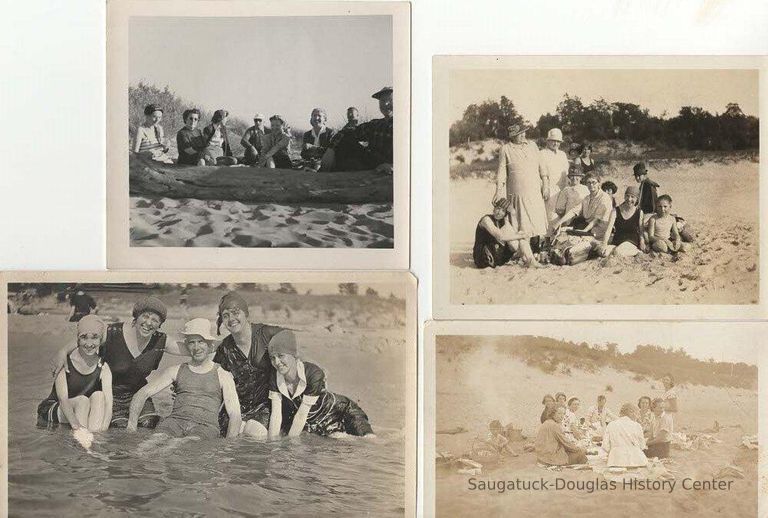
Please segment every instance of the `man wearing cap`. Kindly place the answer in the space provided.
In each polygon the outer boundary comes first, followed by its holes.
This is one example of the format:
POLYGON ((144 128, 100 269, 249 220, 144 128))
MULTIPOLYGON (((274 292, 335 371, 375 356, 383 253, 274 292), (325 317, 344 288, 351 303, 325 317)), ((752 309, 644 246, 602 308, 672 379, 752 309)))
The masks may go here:
POLYGON ((255 165, 263 148, 263 142, 265 135, 269 134, 271 130, 264 127, 264 115, 260 113, 256 113, 253 119, 255 124, 246 130, 240 142, 245 151, 245 156, 242 163, 249 165, 255 165))
POLYGON ((303 142, 302 146, 301 157, 309 163, 309 167, 316 170, 320 167, 320 161, 328 147, 334 134, 333 130, 326 126, 327 114, 325 110, 321 108, 314 108, 311 114, 310 123, 312 128, 303 134, 303 142))
POLYGON ((393 89, 388 86, 373 94, 372 98, 377 99, 383 118, 375 119, 355 126, 347 125, 335 137, 322 159, 321 171, 339 171, 376 170, 383 173, 391 174, 393 165, 393 89), (361 142, 367 143, 367 147, 360 146, 361 142))

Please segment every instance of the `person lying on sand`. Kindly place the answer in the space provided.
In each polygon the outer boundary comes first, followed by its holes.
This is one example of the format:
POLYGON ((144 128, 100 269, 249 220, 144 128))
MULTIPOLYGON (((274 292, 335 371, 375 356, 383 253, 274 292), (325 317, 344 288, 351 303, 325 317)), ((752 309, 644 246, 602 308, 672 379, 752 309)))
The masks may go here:
POLYGON ((133 152, 154 160, 165 163, 173 163, 173 161, 167 154, 169 150, 164 134, 163 128, 160 124, 163 116, 163 112, 162 108, 154 104, 149 104, 144 108, 145 122, 138 127, 134 141, 133 152))
POLYGON ((185 126, 177 132, 177 146, 179 154, 177 163, 187 165, 206 165, 205 157, 208 146, 208 141, 204 136, 198 125, 200 118, 200 112, 196 109, 188 109, 183 112, 183 119, 185 126))
POLYGON ((203 129, 203 136, 208 142, 208 146, 205 152, 205 160, 207 165, 229 166, 237 164, 237 159, 233 156, 230 145, 226 125, 228 118, 229 112, 220 108, 214 112, 210 124, 203 129))
POLYGON ((648 250, 645 241, 642 222, 644 218, 642 210, 638 207, 639 191, 638 186, 628 186, 625 192, 624 201, 614 209, 613 227, 606 232, 613 232, 611 243, 614 247, 611 253, 622 257, 631 257, 648 250))
POLYGON ((671 214, 672 200, 670 196, 665 194, 658 197, 656 213, 648 220, 648 235, 651 249, 660 253, 672 253, 685 252, 688 248, 688 243, 683 243, 677 227, 675 217, 671 214))
MULTIPOLYGON (((583 200, 589 193, 588 189, 581 182, 583 177, 583 173, 578 166, 572 164, 569 168, 567 179, 567 185, 558 193, 555 204, 555 217, 554 221, 565 216, 566 213, 570 213, 574 209, 580 207, 583 200)), ((568 225, 573 222, 573 218, 569 218, 563 221, 563 225, 568 225)))
POLYGON ((263 139, 263 151, 256 164, 260 167, 287 169, 291 169, 293 165, 287 151, 290 144, 290 137, 285 128, 285 120, 281 115, 275 114, 270 119, 271 131, 263 139))
POLYGON ((639 185, 639 206, 645 215, 649 216, 655 212, 657 204, 657 191, 659 184, 651 180, 648 176, 648 170, 647 165, 643 162, 639 162, 633 168, 633 174, 636 181, 639 185))
POLYGON ((538 463, 561 466, 566 465, 583 464, 587 463, 586 451, 567 440, 562 430, 561 424, 566 412, 565 405, 557 404, 550 408, 545 421, 538 430, 535 442, 535 449, 538 463))
POLYGON ((654 415, 651 428, 650 436, 646 442, 648 448, 643 451, 647 458, 651 458, 656 457, 661 459, 669 457, 670 451, 670 445, 674 428, 673 419, 671 415, 665 412, 665 403, 663 399, 658 398, 653 400, 652 405, 652 411, 654 415))
POLYGON ((271 130, 264 127, 264 115, 257 113, 254 116, 254 125, 248 128, 243 135, 240 142, 244 149, 244 157, 242 161, 243 164, 254 166, 258 163, 258 158, 263 149, 263 143, 265 135, 269 134, 271 130))
POLYGON ((602 447, 608 454, 607 467, 641 467, 647 465, 648 460, 643 451, 646 447, 646 443, 641 426, 638 421, 639 417, 639 409, 631 403, 625 403, 621 408, 618 419, 612 421, 606 426, 602 441, 602 447))
POLYGON ((50 395, 37 406, 37 427, 53 427, 59 424, 69 424, 74 432, 83 427, 91 432, 108 430, 111 421, 113 405, 112 386, 112 374, 108 365, 99 358, 98 351, 104 340, 107 328, 106 324, 96 315, 86 315, 77 323, 77 348, 67 356, 68 371, 61 370, 56 377, 50 395))
POLYGON ((384 117, 353 126, 348 125, 338 132, 322 158, 320 171, 345 171, 374 170, 384 173, 391 174, 393 165, 393 89, 386 86, 371 96, 379 102, 379 109, 384 117), (367 147, 360 145, 361 141, 367 143, 367 147))
POLYGON ((270 439, 276 439, 283 433, 290 437, 299 436, 303 430, 319 435, 336 437, 345 434, 355 436, 373 436, 373 431, 365 413, 357 404, 348 397, 327 391, 324 372, 318 365, 300 360, 295 334, 289 330, 283 330, 272 337, 268 346, 268 352, 275 371, 271 380, 269 395, 271 403, 271 411, 268 430, 270 439))
POLYGON ((136 431, 140 412, 147 398, 153 396, 173 384, 174 399, 171 414, 160 421, 155 431, 174 437, 183 437, 194 436, 202 438, 220 438, 218 418, 219 410, 223 404, 229 416, 229 425, 225 437, 232 438, 239 434, 241 425, 240 405, 232 375, 211 360, 211 355, 216 348, 216 339, 211 335, 211 323, 202 317, 187 321, 180 333, 184 339, 178 344, 186 349, 191 358, 188 362, 168 368, 137 392, 131 401, 127 429, 130 433, 136 431))
POLYGON ((495 267, 505 264, 516 255, 521 258, 526 265, 539 265, 533 255, 529 240, 531 236, 518 231, 516 224, 517 218, 512 217, 511 213, 512 209, 508 198, 499 198, 494 204, 493 212, 482 217, 477 225, 473 250, 473 261, 478 268, 495 267))
POLYGON ((326 126, 327 118, 327 114, 325 110, 321 108, 314 108, 311 114, 310 123, 313 128, 303 134, 303 141, 301 153, 301 157, 305 160, 306 167, 315 170, 320 168, 322 158, 329 146, 334 133, 332 129, 326 126))

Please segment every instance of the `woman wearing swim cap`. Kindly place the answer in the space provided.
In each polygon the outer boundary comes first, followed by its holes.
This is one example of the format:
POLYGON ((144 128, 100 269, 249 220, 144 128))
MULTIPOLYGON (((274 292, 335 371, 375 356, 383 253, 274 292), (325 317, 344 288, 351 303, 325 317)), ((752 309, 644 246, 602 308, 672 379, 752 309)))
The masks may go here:
MULTIPOLYGON (((271 338, 284 329, 280 327, 251 322, 247 303, 237 292, 229 292, 222 297, 218 307, 217 332, 219 332, 222 324, 230 333, 220 344, 213 361, 232 374, 240 403, 244 434, 256 438, 266 438, 270 410, 268 394, 270 380, 274 373, 267 349, 271 338)), ((228 426, 228 414, 222 410, 219 415, 220 430, 225 431, 228 426)))
POLYGON ((37 412, 37 426, 50 428, 62 424, 69 424, 74 431, 83 428, 93 432, 106 430, 110 424, 113 404, 112 391, 112 374, 109 367, 97 354, 105 336, 106 324, 96 315, 86 315, 77 323, 77 346, 66 358, 68 371, 61 370, 56 377, 50 395, 39 404, 37 412))
MULTIPOLYGON (((126 428, 131 399, 147 382, 146 378, 158 368, 164 352, 176 355, 186 355, 175 341, 166 340, 166 334, 159 330, 167 317, 166 305, 158 298, 148 295, 135 303, 132 311, 133 321, 125 323, 121 322, 110 324, 106 327, 106 337, 99 350, 99 355, 109 366, 113 375, 114 406, 111 427, 126 428)), ((160 418, 155 409, 154 402, 150 397, 146 402, 139 416, 139 426, 154 429, 160 418)), ((62 368, 67 372, 66 357, 75 347, 68 346, 60 350, 52 360, 51 366, 55 376, 62 368)))

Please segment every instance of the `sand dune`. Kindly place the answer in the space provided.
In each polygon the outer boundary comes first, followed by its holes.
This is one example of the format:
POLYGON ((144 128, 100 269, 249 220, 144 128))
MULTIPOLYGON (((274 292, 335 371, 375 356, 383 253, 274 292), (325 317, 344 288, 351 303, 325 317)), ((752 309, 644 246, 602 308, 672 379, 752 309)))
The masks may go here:
MULTIPOLYGON (((590 493, 583 491, 510 491, 503 493, 468 490, 468 475, 441 469, 436 472, 436 511, 439 516, 469 516, 480 511, 489 516, 503 516, 513 511, 517 516, 569 516, 602 514, 624 516, 654 515, 659 516, 757 516, 757 451, 740 447, 742 435, 757 433, 757 391, 707 386, 686 386, 680 393, 676 430, 691 432, 710 428, 716 419, 724 428, 714 437, 723 442, 710 445, 707 449, 688 451, 674 450, 668 468, 679 482, 672 493, 657 491, 640 492, 619 490, 590 493), (680 489, 681 479, 711 480, 714 474, 729 464, 744 470, 744 479, 725 478, 733 482, 729 491, 701 491, 680 489)), ((436 435, 436 450, 461 455, 470 450, 474 437, 485 437, 488 422, 494 418, 515 425, 528 438, 534 437, 539 424, 542 395, 559 391, 583 399, 583 414, 601 393, 608 395, 608 407, 616 411, 623 402, 636 402, 641 395, 658 396, 661 392, 661 383, 652 381, 637 381, 629 374, 606 369, 596 374, 574 371, 571 376, 546 374, 515 359, 496 352, 490 348, 478 350, 452 361, 441 355, 438 343, 437 366, 436 430, 467 429, 465 433, 436 435)), ((553 472, 537 467, 535 454, 522 452, 525 441, 512 444, 520 456, 487 464, 475 478, 479 480, 537 480, 541 477, 553 481, 557 478, 569 480, 588 481, 602 478, 597 472, 567 470, 553 472)))
POLYGON ((347 248, 393 248, 393 214, 391 204, 292 206, 269 204, 245 204, 238 202, 208 201, 189 199, 130 197, 131 246, 196 247, 320 247, 347 248))
MULTIPOLYGON (((670 194, 673 199, 673 211, 684 217, 696 232, 697 240, 690 253, 676 257, 641 255, 634 258, 593 260, 573 267, 549 267, 535 271, 513 264, 494 270, 477 270, 472 263, 471 250, 475 226, 482 215, 488 213, 495 186, 489 175, 452 180, 450 187, 450 207, 462 207, 449 213, 451 255, 450 260, 450 295, 452 304, 535 304, 540 303, 581 304, 605 303, 614 304, 753 304, 758 302, 759 272, 759 220, 758 163, 749 160, 713 161, 668 160, 651 163, 650 177, 661 185, 659 192, 670 194)), ((619 186, 619 202, 627 185, 634 184, 631 161, 612 161, 603 171, 603 181, 610 180, 619 186)))

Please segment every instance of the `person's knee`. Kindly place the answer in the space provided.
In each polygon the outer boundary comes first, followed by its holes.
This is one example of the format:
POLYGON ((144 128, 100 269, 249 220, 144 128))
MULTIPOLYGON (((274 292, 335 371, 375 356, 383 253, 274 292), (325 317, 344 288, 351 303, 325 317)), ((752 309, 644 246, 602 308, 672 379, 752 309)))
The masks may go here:
POLYGON ((264 425, 257 421, 253 420, 248 420, 245 424, 243 428, 242 433, 247 436, 253 438, 262 439, 266 439, 268 434, 268 430, 264 425))
POLYGON ((654 241, 652 245, 652 249, 657 252, 664 253, 668 252, 668 248, 666 244, 662 241, 656 240, 658 241, 654 241))
POLYGON ((89 399, 91 407, 95 405, 103 405, 105 401, 105 397, 103 392, 99 391, 97 391, 92 394, 89 399))

